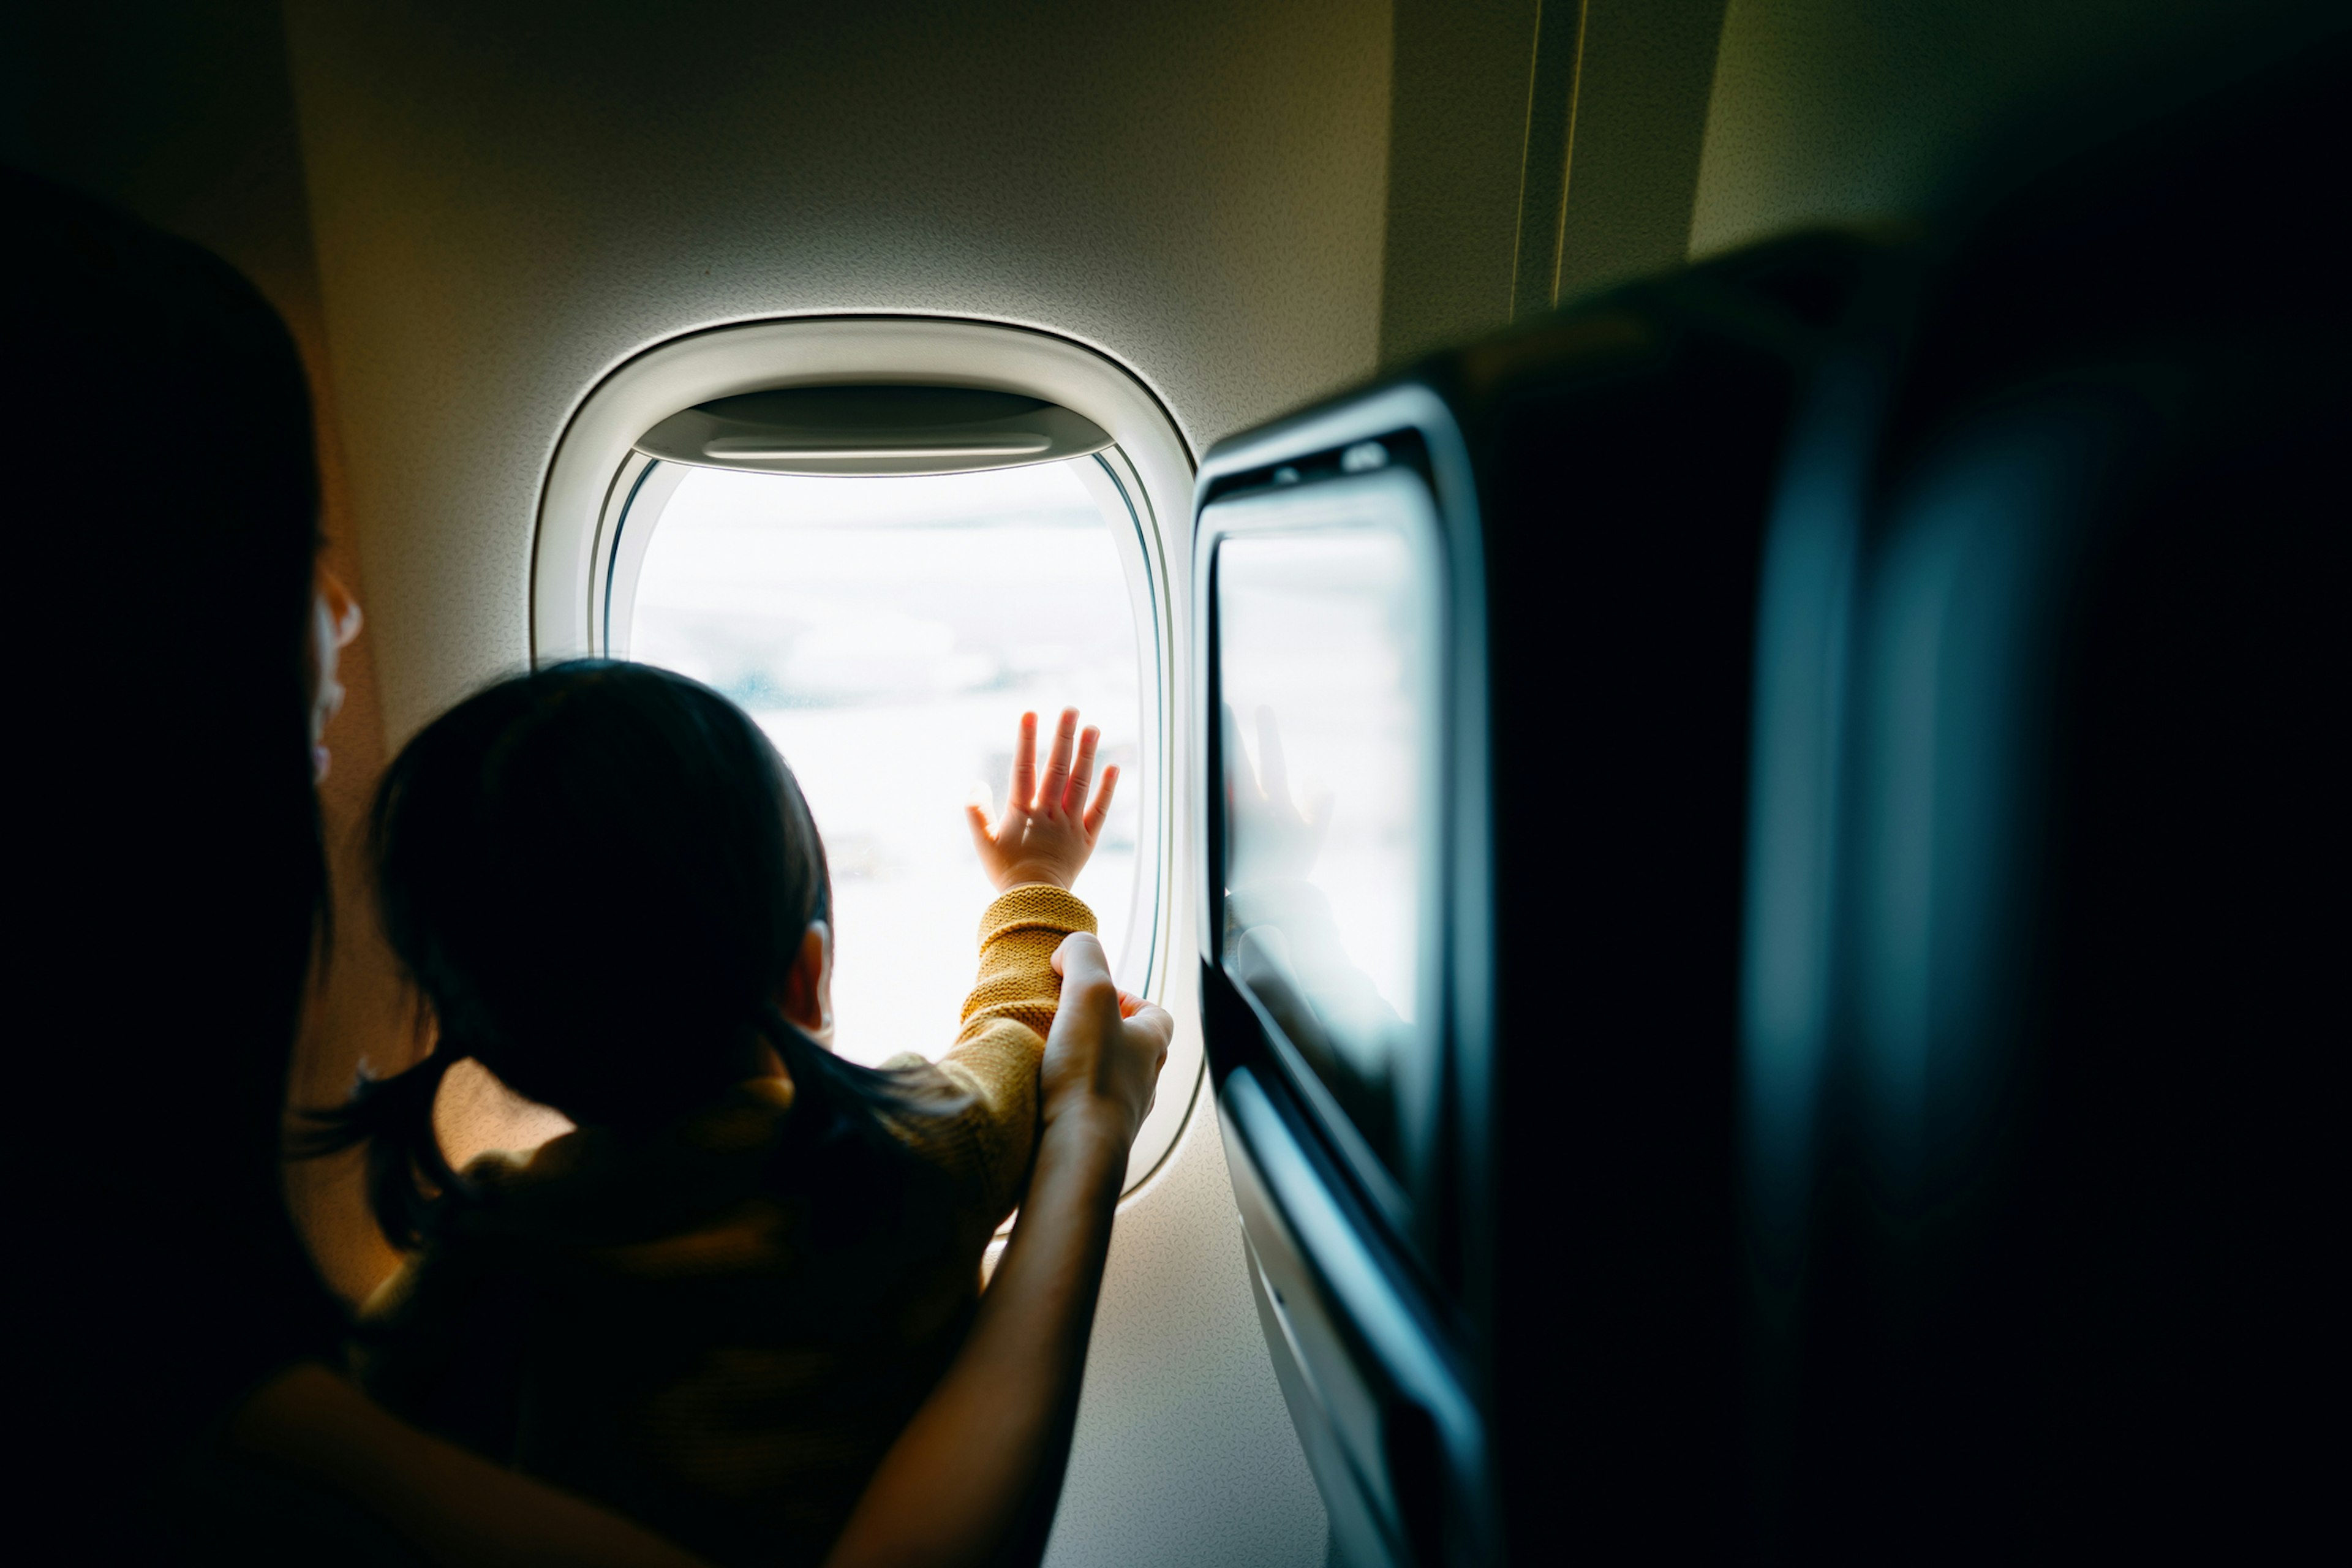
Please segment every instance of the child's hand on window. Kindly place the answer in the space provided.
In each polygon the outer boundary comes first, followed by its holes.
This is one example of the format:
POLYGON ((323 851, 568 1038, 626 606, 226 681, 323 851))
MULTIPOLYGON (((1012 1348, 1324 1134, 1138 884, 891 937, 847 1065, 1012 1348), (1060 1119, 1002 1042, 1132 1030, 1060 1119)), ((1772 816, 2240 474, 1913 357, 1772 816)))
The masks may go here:
POLYGON ((1105 766, 1091 805, 1087 802, 1100 731, 1095 726, 1077 732, 1077 710, 1066 708, 1061 714, 1043 781, 1037 780, 1035 764, 1036 713, 1022 715, 1003 818, 991 827, 987 806, 977 802, 967 806, 968 820, 983 869, 998 890, 1041 881, 1068 890, 1089 858, 1105 822, 1118 774, 1117 765, 1105 766))

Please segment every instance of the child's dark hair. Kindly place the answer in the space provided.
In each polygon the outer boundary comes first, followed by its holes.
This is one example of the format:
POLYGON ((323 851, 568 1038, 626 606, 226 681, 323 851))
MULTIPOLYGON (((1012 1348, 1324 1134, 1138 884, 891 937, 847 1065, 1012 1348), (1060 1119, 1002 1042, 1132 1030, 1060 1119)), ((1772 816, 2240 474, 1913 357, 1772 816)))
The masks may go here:
POLYGON ((383 930, 407 976, 429 1004, 438 1039, 425 1061, 388 1079, 362 1080, 350 1103, 317 1116, 300 1152, 319 1155, 366 1142, 370 1204, 394 1245, 415 1246, 465 1190, 433 1133, 433 1100, 449 1067, 472 1056, 514 1090, 582 1122, 626 1131, 650 1130, 756 1073, 762 1039, 778 1050, 795 1086, 790 1151, 881 1154, 889 1142, 879 1119, 905 1095, 898 1079, 841 1059, 786 1021, 772 999, 796 963, 811 922, 829 913, 829 879, 822 844, 797 784, 764 735, 733 703, 695 681, 649 666, 583 659, 500 681, 452 708, 413 739, 388 769, 373 803, 369 844, 383 930))

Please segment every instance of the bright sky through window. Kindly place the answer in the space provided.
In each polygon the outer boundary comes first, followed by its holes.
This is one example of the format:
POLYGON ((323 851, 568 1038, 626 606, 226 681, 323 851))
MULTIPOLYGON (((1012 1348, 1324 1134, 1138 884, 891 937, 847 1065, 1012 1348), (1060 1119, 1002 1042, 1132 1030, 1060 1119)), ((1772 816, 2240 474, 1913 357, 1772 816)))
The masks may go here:
POLYGON ((1140 681, 1129 584, 1107 520, 1072 468, 1086 459, 963 475, 912 478, 809 478, 694 469, 671 499, 648 545, 636 587, 629 654, 702 679, 740 702, 772 737, 800 781, 829 851, 835 888, 836 1048, 871 1064, 905 1050, 935 1057, 951 1042, 974 971, 977 919, 992 893, 978 868, 961 810, 977 782, 1001 808, 1019 713, 1035 710, 1047 737, 1058 709, 1071 704, 1104 732, 1099 763, 1118 763, 1124 775, 1100 845, 1076 890, 1094 908, 1114 963, 1123 952, 1137 872, 1140 681))

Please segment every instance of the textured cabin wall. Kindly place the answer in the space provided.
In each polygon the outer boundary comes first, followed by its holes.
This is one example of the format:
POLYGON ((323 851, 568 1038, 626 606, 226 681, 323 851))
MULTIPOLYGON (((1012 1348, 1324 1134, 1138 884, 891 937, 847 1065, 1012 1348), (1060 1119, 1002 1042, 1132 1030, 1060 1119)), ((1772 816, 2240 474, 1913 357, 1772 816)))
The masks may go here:
POLYGON ((1542 6, 1538 0, 1396 0, 1379 354, 1382 365, 1395 365, 1495 329, 1511 318, 1524 163, 1527 156, 1531 60, 1542 6))
POLYGON ((1381 363, 1392 367, 1548 310, 1565 299, 1684 259, 1725 0, 1396 0, 1380 345, 1381 363))
MULTIPOLYGON (((356 548, 279 14, 276 0, 104 0, 104 4, 29 5, 6 11, 1 51, 11 75, 0 95, 0 159, 98 197, 214 250, 244 272, 287 320, 308 367, 320 438, 326 562, 367 605, 368 585, 356 548)), ((340 663, 347 703, 328 734, 334 764, 320 793, 337 894, 334 959, 314 1000, 290 1094, 296 1104, 329 1103, 347 1093, 359 1058, 400 1066, 410 1046, 396 1024, 395 984, 363 898, 355 837, 386 753, 372 635, 363 635, 340 663)), ((289 1168, 289 1199, 331 1285, 349 1297, 364 1292, 391 1268, 394 1257, 362 1210, 356 1155, 289 1168)), ((157 649, 157 658, 201 658, 203 649, 157 649)), ((127 721, 136 730, 136 693, 130 693, 127 721)), ((204 1063, 183 1062, 174 1070, 204 1071, 204 1063)))
POLYGON ((2208 78, 2243 58, 2257 56, 2342 9, 2301 0, 1730 0, 1725 19, 1699 173, 1690 253, 1704 256, 1805 224, 1916 215, 1985 137, 2019 114, 2085 101, 2106 106, 2106 93, 2137 79, 2208 78))
POLYGON ((1585 0, 1554 299, 1561 300, 1685 260, 1726 0, 1585 0))

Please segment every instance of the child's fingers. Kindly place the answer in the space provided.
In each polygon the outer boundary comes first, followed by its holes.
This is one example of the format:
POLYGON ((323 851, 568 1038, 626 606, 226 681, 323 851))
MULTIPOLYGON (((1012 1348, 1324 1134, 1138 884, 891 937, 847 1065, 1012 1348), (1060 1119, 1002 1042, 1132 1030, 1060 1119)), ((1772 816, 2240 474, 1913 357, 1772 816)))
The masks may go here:
POLYGON ((1007 814, 1026 812, 1031 809, 1035 791, 1034 752, 1037 715, 1033 711, 1023 713, 1020 719, 1013 761, 1007 802, 1007 814))
POLYGON ((974 801, 966 805, 965 813, 975 846, 984 859, 996 849, 997 844, 985 808, 974 801))
POLYGON ((1076 710, 1066 708, 1059 717, 1044 779, 1036 797, 1040 814, 1060 811, 1068 778, 1077 720, 1076 710))
POLYGON ((1092 783, 1094 764, 1100 736, 1098 728, 1089 725, 1080 732, 1069 781, 1059 804, 1062 811, 1068 816, 1076 816, 1085 808, 1088 788, 1092 783))
POLYGON ((1115 763, 1106 766, 1092 805, 1087 809, 1083 819, 1084 831, 1090 842, 1098 836, 1106 820, 1119 775, 1119 770, 1115 763))

